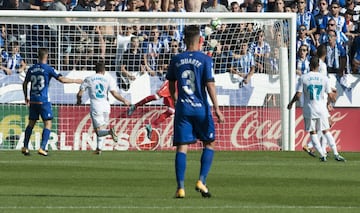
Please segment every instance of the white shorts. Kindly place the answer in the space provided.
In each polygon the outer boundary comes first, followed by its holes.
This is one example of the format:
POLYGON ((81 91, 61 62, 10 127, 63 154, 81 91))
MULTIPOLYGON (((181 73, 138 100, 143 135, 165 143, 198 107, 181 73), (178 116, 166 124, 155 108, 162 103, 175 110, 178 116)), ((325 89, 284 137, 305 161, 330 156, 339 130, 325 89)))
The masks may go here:
POLYGON ((313 119, 309 118, 304 118, 305 126, 305 130, 308 132, 314 131, 316 132, 326 130, 330 128, 329 121, 329 119, 327 118, 317 118, 313 119))
POLYGON ((90 112, 90 115, 92 120, 93 128, 95 129, 105 125, 106 127, 109 123, 109 113, 107 112, 90 112))

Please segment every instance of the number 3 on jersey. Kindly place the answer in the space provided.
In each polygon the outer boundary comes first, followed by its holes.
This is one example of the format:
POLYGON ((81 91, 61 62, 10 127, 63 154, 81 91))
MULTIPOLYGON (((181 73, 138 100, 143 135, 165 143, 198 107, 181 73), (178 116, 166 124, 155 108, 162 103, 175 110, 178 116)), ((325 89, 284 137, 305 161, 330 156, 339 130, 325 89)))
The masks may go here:
POLYGON ((191 70, 185 70, 182 74, 181 78, 186 82, 182 87, 186 94, 190 95, 194 94, 195 88, 195 75, 193 71, 191 70))

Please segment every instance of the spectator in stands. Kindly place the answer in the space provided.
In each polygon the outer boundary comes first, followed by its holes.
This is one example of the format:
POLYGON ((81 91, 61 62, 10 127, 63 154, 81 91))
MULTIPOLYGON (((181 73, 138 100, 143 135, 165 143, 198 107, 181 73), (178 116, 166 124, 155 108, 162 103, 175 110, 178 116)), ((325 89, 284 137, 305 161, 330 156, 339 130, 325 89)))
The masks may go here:
POLYGON ((358 36, 354 38, 353 45, 353 50, 354 54, 352 60, 352 65, 353 65, 352 69, 352 73, 356 74, 360 74, 360 37, 358 36))
POLYGON ((165 80, 166 73, 169 65, 170 63, 171 58, 181 52, 180 49, 180 45, 178 40, 173 39, 170 43, 170 50, 167 52, 162 52, 159 56, 158 65, 158 69, 157 74, 161 80, 165 80))
POLYGON ((73 8, 73 11, 91 11, 91 9, 90 4, 91 0, 79 0, 78 4, 73 8))
POLYGON ((292 1, 290 4, 291 12, 296 13, 298 12, 298 8, 297 3, 296 1, 292 1))
POLYGON ((299 49, 297 54, 296 65, 296 74, 298 77, 309 72, 310 70, 310 63, 309 48, 306 44, 302 44, 299 49))
POLYGON ((322 32, 326 31, 327 24, 330 19, 334 19, 336 22, 336 26, 337 30, 341 31, 346 34, 347 32, 346 23, 345 18, 341 15, 340 14, 340 4, 336 1, 332 1, 330 8, 330 13, 329 15, 324 17, 321 28, 322 32))
POLYGON ((271 72, 268 74, 279 74, 279 68, 280 64, 279 63, 280 55, 280 51, 279 47, 274 47, 274 48, 269 59, 269 62, 267 64, 268 67, 266 68, 271 72))
POLYGON ((171 41, 175 40, 179 42, 180 46, 181 47, 182 47, 181 42, 181 36, 179 30, 178 32, 178 27, 175 25, 167 25, 163 27, 162 33, 160 39, 162 41, 163 45, 163 49, 165 49, 164 53, 165 52, 169 52, 170 48, 169 49, 170 43, 171 41))
POLYGON ((307 52, 311 55, 314 55, 316 51, 316 47, 314 43, 314 40, 310 37, 306 35, 306 27, 303 25, 301 25, 298 30, 298 35, 296 41, 296 49, 299 54, 299 51, 298 51, 301 47, 303 45, 307 45, 305 46, 309 47, 309 52, 307 52))
POLYGON ((284 0, 275 0, 274 11, 275 12, 285 12, 285 5, 284 0))
POLYGON ((239 3, 236 1, 232 1, 234 2, 231 2, 230 6, 231 8, 231 12, 241 12, 239 3))
POLYGON ((204 5, 203 10, 202 8, 202 12, 229 12, 229 10, 224 5, 220 4, 219 4, 217 0, 212 0, 210 1, 204 5))
POLYGON ((241 4, 240 5, 241 8, 243 8, 242 11, 245 12, 254 12, 255 10, 255 6, 254 4, 255 0, 243 0, 245 1, 241 4))
POLYGON ((292 13, 293 12, 291 6, 289 5, 285 5, 285 9, 284 7, 285 12, 290 13, 292 13))
MULTIPOLYGON (((134 33, 134 27, 132 26, 122 26, 123 30, 120 31, 123 33, 119 33, 117 36, 117 55, 121 55, 126 51, 131 40, 131 37, 135 36, 134 33)), ((119 58, 116 60, 118 61, 121 59, 119 58)))
POLYGON ((183 0, 174 0, 174 7, 171 11, 170 9, 170 12, 184 12, 182 13, 186 12, 186 11, 183 6, 183 0))
POLYGON ((25 2, 18 0, 6 0, 5 2, 4 0, 3 8, 7 10, 40 10, 41 8, 39 4, 37 7, 37 5, 29 3, 30 2, 25 2))
POLYGON ((212 55, 212 56, 214 63, 214 70, 215 74, 217 74, 229 72, 231 65, 231 53, 229 45, 224 45, 225 41, 222 40, 217 42, 213 52, 212 55))
POLYGON ((106 1, 104 0, 92 0, 90 3, 91 11, 104 11, 106 7, 106 1))
POLYGON ((326 0, 320 0, 318 4, 319 10, 318 14, 314 16, 317 27, 316 35, 317 34, 321 34, 321 33, 320 29, 322 28, 324 17, 328 17, 329 15, 328 5, 328 1, 326 0))
POLYGON ((202 7, 202 4, 208 1, 209 0, 184 0, 185 6, 186 11, 189 12, 200 12, 202 7))
POLYGON ((354 33, 356 29, 356 26, 353 20, 353 14, 356 13, 352 10, 348 10, 350 9, 346 10, 344 17, 345 17, 346 25, 348 32, 349 34, 350 32, 353 38, 354 36, 353 32, 354 33))
POLYGON ((274 37, 275 42, 274 43, 274 47, 279 48, 284 47, 288 47, 288 45, 286 41, 285 40, 284 36, 282 34, 282 29, 278 30, 275 30, 274 37))
POLYGON ((255 12, 262 13, 260 12, 264 12, 264 10, 263 3, 259 0, 258 0, 254 2, 255 10, 255 12))
POLYGON ((118 11, 125 11, 127 8, 127 2, 129 1, 125 0, 116 0, 116 4, 117 2, 115 10, 118 11))
MULTIPOLYGON (((103 25, 105 26, 100 25, 95 28, 96 31, 98 35, 98 38, 100 46, 100 57, 105 60, 108 64, 115 64, 115 58, 111 58, 116 55, 117 36, 119 32, 119 27, 117 26, 111 26, 103 25)), ((106 2, 105 11, 109 12, 113 12, 115 11, 115 7, 116 5, 115 0, 106 0, 106 2)), ((116 19, 113 20, 116 21, 116 19)))
POLYGON ((328 21, 326 29, 327 32, 321 34, 320 41, 321 43, 325 43, 328 42, 329 36, 328 38, 328 33, 326 33, 330 30, 331 31, 335 31, 336 33, 336 42, 340 44, 345 47, 346 47, 349 40, 347 36, 341 31, 337 30, 336 23, 335 19, 332 18, 328 21))
MULTIPOLYGON (((80 65, 81 70, 86 70, 89 66, 93 66, 92 61, 88 60, 91 59, 95 58, 94 53, 95 55, 94 38, 94 26, 88 26, 84 25, 78 26, 79 25, 69 28, 72 29, 69 31, 75 33, 74 38, 74 50, 75 54, 74 58, 75 62, 73 63, 76 65, 80 65)), ((83 11, 88 12, 92 10, 91 7, 91 0, 79 0, 78 4, 74 7, 73 11, 83 11)), ((100 60, 97 57, 96 60, 100 60)))
POLYGON ((124 11, 131 12, 139 12, 140 10, 140 9, 137 4, 137 0, 128 0, 127 9, 124 11))
POLYGON ((298 7, 297 16, 297 28, 298 28, 302 25, 306 27, 306 32, 305 30, 306 35, 311 36, 315 33, 317 29, 316 24, 314 17, 312 13, 306 10, 306 1, 304 0, 298 0, 297 9, 298 7))
POLYGON ((18 42, 14 41, 15 42, 11 42, 10 47, 11 45, 11 51, 7 53, 6 51, 2 51, 1 55, 2 59, 2 63, 0 65, 0 70, 3 70, 6 75, 10 75, 16 73, 23 74, 24 77, 25 75, 26 63, 23 57, 20 53, 20 46, 18 42))
POLYGON ((161 11, 166 12, 168 12, 170 9, 170 7, 173 2, 173 0, 169 1, 171 0, 160 0, 160 7, 161 11))
POLYGON ((250 50, 251 53, 254 54, 256 66, 256 68, 255 72, 259 73, 263 73, 264 71, 265 60, 266 61, 267 61, 270 55, 271 49, 270 45, 265 40, 265 35, 264 31, 260 30, 259 32, 258 30, 257 39, 253 42, 251 43, 250 50))
POLYGON ((148 11, 151 12, 159 12, 163 11, 161 9, 161 4, 160 0, 150 0, 150 7, 148 11))
POLYGON ((120 72, 121 70, 121 75, 128 79, 128 80, 133 81, 139 76, 145 73, 146 71, 144 60, 144 55, 141 50, 140 47, 140 42, 138 37, 134 36, 132 37, 131 38, 130 47, 126 50, 122 56, 121 62, 121 67, 120 72))
MULTIPOLYGON (((67 66, 70 64, 70 54, 72 50, 71 41, 71 35, 70 30, 68 26, 62 26, 61 29, 62 36, 61 39, 61 58, 63 59, 61 62, 62 68, 63 70, 67 70, 71 69, 67 66)), ((51 29, 50 27, 50 31, 49 44, 51 48, 49 48, 49 53, 52 59, 50 63, 54 65, 55 64, 54 59, 58 58, 57 55, 57 46, 56 46, 58 42, 58 30, 57 28, 51 29)), ((67 5, 68 1, 66 0, 55 0, 48 8, 48 10, 59 11, 69 11, 70 7, 67 5)), ((71 19, 65 19, 68 23, 71 19)))
POLYGON ((239 87, 242 87, 248 84, 251 86, 250 81, 251 83, 251 78, 255 71, 255 67, 256 67, 254 55, 250 52, 248 50, 248 42, 249 41, 245 40, 241 43, 241 46, 239 54, 239 58, 233 58, 232 63, 231 61, 230 73, 233 74, 234 79, 238 79, 239 83, 239 87), (239 77, 234 77, 237 76, 239 77))
POLYGON ((341 84, 344 84, 344 86, 348 86, 345 81, 344 83, 345 77, 342 81, 341 79, 344 74, 346 63, 346 52, 342 45, 336 42, 337 37, 336 35, 336 31, 332 30, 329 30, 327 34, 328 36, 328 41, 326 44, 327 50, 327 54, 326 61, 327 65, 328 73, 336 73, 339 79, 341 84))
MULTIPOLYGON (((187 11, 184 8, 183 4, 183 0, 174 0, 174 8, 169 12, 179 12, 184 13, 187 11)), ((183 37, 183 33, 185 25, 185 20, 183 19, 176 19, 177 27, 178 32, 179 32, 181 40, 183 37)))
POLYGON ((164 43, 160 40, 160 34, 159 30, 157 26, 151 26, 151 28, 149 38, 147 41, 144 41, 144 60, 146 69, 152 77, 156 74, 158 62, 159 55, 161 51, 164 47, 164 43))

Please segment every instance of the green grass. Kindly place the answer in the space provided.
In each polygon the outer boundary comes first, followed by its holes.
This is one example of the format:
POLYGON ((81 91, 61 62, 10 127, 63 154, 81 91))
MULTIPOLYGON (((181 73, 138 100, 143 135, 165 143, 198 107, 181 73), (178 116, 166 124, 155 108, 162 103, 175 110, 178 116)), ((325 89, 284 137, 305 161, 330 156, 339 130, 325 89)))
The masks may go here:
POLYGON ((186 199, 173 199, 176 188, 174 169, 174 152, 104 152, 100 157, 87 152, 72 152, 58 151, 51 152, 49 157, 38 156, 33 150, 32 156, 26 157, 21 155, 19 151, 0 151, 0 212, 72 212, 76 213, 81 212, 147 212, 188 212, 205 213, 218 212, 224 213, 231 212, 327 212, 360 212, 360 153, 343 153, 347 159, 346 163, 336 161, 331 158, 325 163, 310 157, 305 152, 216 152, 214 163, 207 182, 213 197, 209 199, 202 198, 200 194, 193 189, 198 176, 200 152, 189 152, 186 177, 186 199))

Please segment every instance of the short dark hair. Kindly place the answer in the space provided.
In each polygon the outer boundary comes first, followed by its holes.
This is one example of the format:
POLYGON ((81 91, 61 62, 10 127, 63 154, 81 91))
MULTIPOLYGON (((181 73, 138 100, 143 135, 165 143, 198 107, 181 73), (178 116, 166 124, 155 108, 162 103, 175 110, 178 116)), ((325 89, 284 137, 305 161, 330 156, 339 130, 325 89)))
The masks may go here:
POLYGON ((319 58, 317 56, 313 56, 310 60, 310 70, 313 70, 311 71, 315 70, 315 68, 319 67, 319 58))
POLYGON ((17 41, 12 41, 10 44, 10 46, 19 46, 19 42, 17 41))
POLYGON ((198 25, 190 25, 185 27, 184 32, 185 42, 190 42, 197 37, 200 36, 200 29, 198 25))
POLYGON ((39 60, 43 60, 48 54, 48 50, 45 48, 39 48, 38 51, 38 56, 39 60))
POLYGON ((319 58, 322 56, 326 55, 327 51, 326 45, 325 44, 321 44, 321 45, 317 47, 317 53, 316 53, 319 58))
POLYGON ((97 62, 95 65, 95 69, 96 73, 102 72, 105 71, 105 63, 101 61, 97 62))

